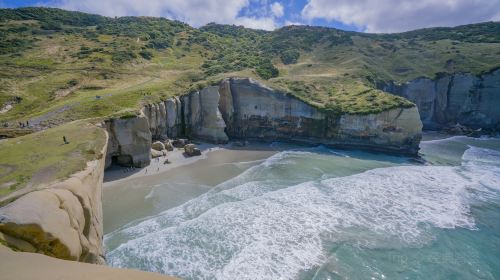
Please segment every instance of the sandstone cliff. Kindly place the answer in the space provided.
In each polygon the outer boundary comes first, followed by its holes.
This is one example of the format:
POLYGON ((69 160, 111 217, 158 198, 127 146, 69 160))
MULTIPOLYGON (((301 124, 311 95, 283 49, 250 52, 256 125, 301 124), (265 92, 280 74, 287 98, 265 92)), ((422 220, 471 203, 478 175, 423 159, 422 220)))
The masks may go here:
POLYGON ((198 92, 195 92, 182 97, 182 101, 183 105, 185 129, 186 134, 193 138, 204 140, 215 143, 227 143, 228 138, 224 130, 226 126, 219 109, 219 102, 220 96, 219 91, 219 87, 215 86, 210 86, 198 92))
POLYGON ((268 141, 276 140, 315 144, 322 144, 340 147, 360 148, 409 154, 416 154, 421 137, 421 131, 422 125, 416 108, 397 108, 376 114, 360 115, 345 114, 341 115, 327 112, 312 106, 292 96, 270 89, 251 79, 232 78, 223 81, 219 89, 221 96, 219 108, 226 123, 226 132, 230 138, 256 138, 268 141))
POLYGON ((123 165, 141 167, 149 164, 149 156, 152 139, 187 137, 215 143, 226 143, 230 138, 237 139, 254 138, 265 141, 285 141, 312 144, 323 144, 341 147, 359 148, 393 152, 413 155, 417 153, 421 135, 422 124, 416 108, 397 108, 380 113, 367 115, 333 114, 310 105, 292 96, 276 91, 248 78, 233 78, 223 80, 219 86, 209 86, 198 92, 193 92, 179 98, 175 97, 162 102, 144 107, 138 117, 111 120, 107 122, 107 128, 110 134, 107 157, 107 166, 113 161, 123 165))
POLYGON ((87 167, 64 181, 55 183, 41 189, 36 189, 21 196, 0 209, 0 240, 11 247, 24 251, 40 253, 63 259, 92 263, 104 263, 102 212, 102 183, 104 172, 106 145, 96 159, 87 163, 87 167))
POLYGON ((380 83, 378 87, 383 90, 409 99, 417 105, 424 127, 430 129, 438 129, 459 123, 473 128, 500 129, 500 68, 488 73, 478 76, 468 73, 459 73, 452 75, 441 75, 436 79, 420 78, 404 84, 387 83, 389 84, 380 83))
POLYGON ((151 129, 150 122, 142 111, 140 116, 123 119, 113 119, 106 121, 106 126, 109 136, 108 146, 106 154, 106 168, 114 161, 119 164, 128 166, 143 167, 149 165, 150 161, 150 149, 152 141, 152 135, 151 130, 156 130, 156 128, 151 129))

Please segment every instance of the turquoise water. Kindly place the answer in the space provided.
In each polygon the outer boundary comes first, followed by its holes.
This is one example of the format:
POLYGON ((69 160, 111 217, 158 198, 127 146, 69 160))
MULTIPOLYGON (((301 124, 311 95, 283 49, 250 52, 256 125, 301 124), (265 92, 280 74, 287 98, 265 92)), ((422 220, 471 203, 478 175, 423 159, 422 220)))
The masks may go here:
POLYGON ((500 139, 453 137, 421 142, 424 164, 408 158, 362 152, 334 150, 323 147, 287 149, 254 164, 243 172, 179 206, 130 223, 106 235, 107 259, 110 265, 158 272, 188 279, 500 279, 500 139))

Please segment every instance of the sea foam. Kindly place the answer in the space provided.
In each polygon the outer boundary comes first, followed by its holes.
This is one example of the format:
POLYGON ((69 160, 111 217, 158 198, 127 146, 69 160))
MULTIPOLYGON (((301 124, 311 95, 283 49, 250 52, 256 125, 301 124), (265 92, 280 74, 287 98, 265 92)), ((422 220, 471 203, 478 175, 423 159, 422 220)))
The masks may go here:
POLYGON ((496 161, 497 154, 469 147, 464 157, 464 166, 404 166, 380 168, 345 177, 309 180, 308 174, 318 166, 302 166, 301 161, 313 155, 300 151, 281 152, 206 193, 180 206, 127 226, 106 236, 106 244, 114 240, 127 240, 107 253, 108 263, 113 266, 135 268, 163 273, 189 279, 293 279, 302 271, 321 265, 327 259, 326 250, 332 243, 345 242, 373 248, 396 248, 428 244, 434 238, 432 228, 459 228, 475 229, 474 220, 470 213, 469 188, 480 188, 484 177, 476 178, 470 172, 489 172, 491 160, 496 161), (294 174, 293 179, 282 168, 292 168, 298 165, 305 169, 302 174, 294 174), (477 161, 486 161, 486 165, 477 165, 477 161))

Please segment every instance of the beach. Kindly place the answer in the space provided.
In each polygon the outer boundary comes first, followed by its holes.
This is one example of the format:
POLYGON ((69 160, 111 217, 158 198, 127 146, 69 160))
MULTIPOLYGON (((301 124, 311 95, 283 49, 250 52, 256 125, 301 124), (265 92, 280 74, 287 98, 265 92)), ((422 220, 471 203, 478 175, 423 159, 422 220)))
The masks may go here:
POLYGON ((186 157, 183 153, 183 149, 175 149, 157 160, 153 158, 149 167, 141 168, 130 168, 113 166, 106 171, 104 181, 103 199, 104 217, 104 232, 108 233, 126 224, 139 218, 156 214, 181 204, 204 193, 214 186, 236 176, 250 167, 257 164, 276 153, 281 149, 268 144, 248 144, 242 147, 231 144, 223 145, 215 145, 203 143, 196 146, 202 151, 202 156, 186 157), (167 157, 171 164, 163 164, 167 157))

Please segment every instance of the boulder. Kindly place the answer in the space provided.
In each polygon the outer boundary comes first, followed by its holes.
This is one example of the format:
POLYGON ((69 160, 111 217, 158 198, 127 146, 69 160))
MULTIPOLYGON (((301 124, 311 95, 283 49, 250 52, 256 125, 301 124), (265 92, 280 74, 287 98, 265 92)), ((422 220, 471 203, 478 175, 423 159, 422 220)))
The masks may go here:
POLYGON ((185 154, 189 156, 197 156, 201 155, 201 151, 197 148, 195 144, 188 144, 184 146, 185 154))
POLYGON ((165 150, 165 146, 162 142, 158 141, 157 141, 153 143, 151 147, 153 149, 159 151, 165 150))
POLYGON ((170 140, 166 140, 164 143, 164 146, 167 151, 173 151, 174 147, 171 141, 170 140))
POLYGON ((175 139, 174 141, 173 139, 172 145, 177 148, 182 148, 187 144, 190 142, 186 139, 175 139))
POLYGON ((151 156, 152 158, 156 158, 164 156, 164 152, 153 149, 151 149, 151 156))

